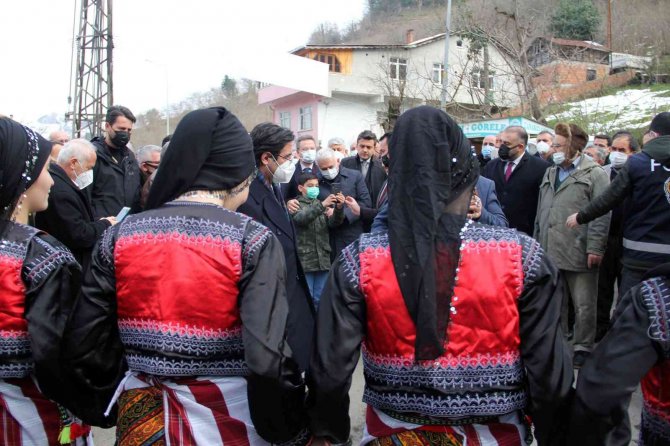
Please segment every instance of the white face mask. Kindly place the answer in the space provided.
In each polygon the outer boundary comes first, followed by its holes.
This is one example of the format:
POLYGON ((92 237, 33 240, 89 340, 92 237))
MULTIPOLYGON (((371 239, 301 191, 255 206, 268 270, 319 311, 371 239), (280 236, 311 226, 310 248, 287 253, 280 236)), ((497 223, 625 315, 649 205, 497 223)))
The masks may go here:
POLYGON ((498 153, 499 149, 494 146, 493 147, 491 150, 491 159, 495 159, 498 158, 498 153))
POLYGON ((614 151, 610 153, 609 158, 611 163, 614 168, 619 168, 623 166, 626 162, 628 159, 628 155, 625 154, 621 152, 615 151, 614 151))
POLYGON ((295 171, 295 164, 290 161, 286 161, 280 165, 274 160, 278 167, 273 174, 273 183, 278 184, 291 182, 290 181, 295 171))
POLYGON ((302 155, 302 161, 307 164, 310 164, 314 162, 316 157, 316 150, 312 149, 302 152, 301 157, 302 155))
POLYGON ((552 154, 552 160, 556 165, 560 165, 564 162, 566 158, 564 153, 559 151, 552 154))
POLYGON ((535 155, 538 151, 537 146, 534 144, 529 144, 527 148, 528 153, 531 155, 535 155))
POLYGON ((540 154, 544 154, 550 151, 550 145, 544 141, 540 141, 536 143, 537 152, 539 152, 540 154))
POLYGON ((336 167, 335 167, 325 170, 321 170, 321 172, 324 178, 328 180, 334 180, 337 176, 339 173, 339 169, 336 167))
POLYGON ((77 175, 74 181, 77 186, 81 190, 92 184, 93 180, 93 170, 91 169, 77 175))

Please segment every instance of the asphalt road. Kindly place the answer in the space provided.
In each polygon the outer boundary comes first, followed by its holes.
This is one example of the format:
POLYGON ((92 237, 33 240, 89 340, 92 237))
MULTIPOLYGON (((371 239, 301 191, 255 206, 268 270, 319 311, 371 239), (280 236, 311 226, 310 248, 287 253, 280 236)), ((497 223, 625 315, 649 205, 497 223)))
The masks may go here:
MULTIPOLYGON (((352 435, 354 446, 358 443, 362 437, 365 415, 365 406, 362 402, 362 397, 364 382, 362 371, 362 364, 360 361, 352 381, 352 387, 350 391, 350 397, 351 401, 350 414, 352 422, 352 435)), ((634 431, 632 436, 633 440, 630 444, 637 445, 637 433, 640 421, 641 405, 641 395, 638 389, 633 396, 629 411, 631 421, 634 431)), ((96 446, 114 446, 114 429, 94 429, 94 438, 96 446)))

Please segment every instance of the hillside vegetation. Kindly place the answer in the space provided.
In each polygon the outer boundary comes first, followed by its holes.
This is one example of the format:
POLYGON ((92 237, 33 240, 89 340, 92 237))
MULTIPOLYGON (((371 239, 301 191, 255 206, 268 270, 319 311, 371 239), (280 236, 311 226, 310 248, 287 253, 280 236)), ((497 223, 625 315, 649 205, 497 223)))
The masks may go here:
MULTIPOLYGON (((360 21, 355 21, 340 29, 332 23, 324 23, 317 26, 308 43, 400 44, 404 42, 406 29, 414 29, 417 39, 445 31, 446 0, 368 0, 368 11, 360 21)), ((670 4, 667 0, 612 1, 612 47, 614 51, 642 55, 657 55, 670 54, 670 4)), ((453 0, 452 27, 455 31, 463 30, 470 23, 482 24, 493 33, 504 31, 513 32, 508 19, 512 11, 519 11, 519 20, 535 35, 553 35, 552 19, 561 4, 561 0, 453 0)), ((607 0, 591 0, 599 16, 598 25, 593 31, 593 40, 607 43, 607 0)), ((567 0, 568 5, 579 3, 585 0, 567 0)))

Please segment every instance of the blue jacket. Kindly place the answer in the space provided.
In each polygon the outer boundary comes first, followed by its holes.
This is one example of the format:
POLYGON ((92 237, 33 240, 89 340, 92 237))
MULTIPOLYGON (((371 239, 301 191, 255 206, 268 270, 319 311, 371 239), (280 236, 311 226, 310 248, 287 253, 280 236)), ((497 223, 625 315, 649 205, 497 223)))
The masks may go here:
MULTIPOLYGON (((491 180, 480 176, 477 182, 476 187, 480 198, 482 202, 482 212, 478 222, 494 226, 508 227, 508 222, 497 198, 495 187, 495 183, 491 180)), ((388 202, 386 202, 379 211, 373 223, 371 231, 373 233, 386 231, 388 228, 388 202)))

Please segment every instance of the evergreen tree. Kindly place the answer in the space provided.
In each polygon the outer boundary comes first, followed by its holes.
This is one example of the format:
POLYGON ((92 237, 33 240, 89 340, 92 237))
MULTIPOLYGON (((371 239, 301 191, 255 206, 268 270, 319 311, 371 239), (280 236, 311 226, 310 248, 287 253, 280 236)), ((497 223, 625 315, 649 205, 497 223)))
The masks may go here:
POLYGON ((236 97, 239 93, 237 87, 237 83, 235 79, 231 78, 226 74, 223 81, 222 80, 221 89, 227 98, 231 99, 236 97))
POLYGON ((578 40, 593 40, 594 36, 599 28, 601 21, 600 13, 591 0, 561 0, 557 9, 552 18, 551 28, 556 37, 578 40))

